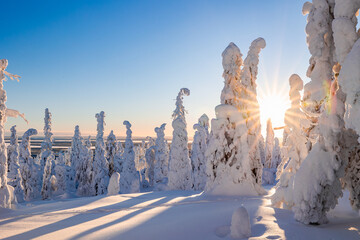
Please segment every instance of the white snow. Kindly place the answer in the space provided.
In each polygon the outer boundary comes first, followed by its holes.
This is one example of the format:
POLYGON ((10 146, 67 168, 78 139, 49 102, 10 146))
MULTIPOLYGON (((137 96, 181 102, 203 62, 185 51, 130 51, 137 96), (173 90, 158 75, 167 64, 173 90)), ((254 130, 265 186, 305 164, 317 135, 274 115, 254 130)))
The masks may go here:
POLYGON ((116 172, 114 172, 110 178, 109 184, 107 190, 107 195, 109 196, 119 194, 120 190, 120 174, 116 172))
POLYGON ((250 220, 248 212, 246 208, 242 206, 242 207, 237 208, 234 212, 232 216, 230 232, 231 238, 236 239, 240 239, 247 238, 251 236, 251 227, 250 220))
POLYGON ((205 196, 192 191, 163 191, 161 192, 149 192, 129 194, 121 194, 113 196, 100 196, 58 200, 40 201, 18 204, 16 210, 10 210, 0 209, 0 238, 9 240, 34 239, 107 239, 145 240, 162 239, 182 240, 187 239, 191 240, 204 239, 208 240, 231 239, 230 230, 232 215, 237 208, 242 205, 247 209, 250 219, 252 239, 289 239, 293 240, 314 239, 358 239, 360 235, 360 218, 348 205, 347 192, 341 200, 339 206, 329 213, 329 224, 318 227, 310 227, 295 221, 292 212, 288 210, 271 208, 269 196, 245 197, 205 196))

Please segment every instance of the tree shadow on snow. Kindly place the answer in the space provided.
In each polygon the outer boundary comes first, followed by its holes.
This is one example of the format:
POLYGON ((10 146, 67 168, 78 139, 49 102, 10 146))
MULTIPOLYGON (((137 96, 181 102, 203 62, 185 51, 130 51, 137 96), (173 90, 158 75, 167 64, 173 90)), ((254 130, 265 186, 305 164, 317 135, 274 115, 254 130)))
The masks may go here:
MULTIPOLYGON (((114 204, 101 207, 93 209, 84 210, 84 211, 75 212, 76 215, 63 219, 59 221, 36 228, 23 233, 18 234, 4 239, 9 240, 30 239, 42 236, 59 230, 78 225, 84 223, 106 216, 115 212, 127 210, 135 205, 143 202, 146 196, 146 200, 154 199, 161 197, 158 193, 150 192, 134 197, 128 199, 114 204)), ((106 197, 105 195, 101 196, 94 197, 94 201, 99 200, 106 197)), ((78 205, 70 207, 69 209, 78 207, 78 205)), ((69 212, 70 215, 73 212, 69 212)), ((33 216, 37 214, 32 214, 33 216)))

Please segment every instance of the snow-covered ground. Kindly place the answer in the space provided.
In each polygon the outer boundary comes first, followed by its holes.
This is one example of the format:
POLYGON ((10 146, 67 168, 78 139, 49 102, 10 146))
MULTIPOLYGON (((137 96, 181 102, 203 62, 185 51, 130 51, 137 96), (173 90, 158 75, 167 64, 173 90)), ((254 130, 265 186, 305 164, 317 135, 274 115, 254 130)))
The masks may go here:
MULTIPOLYGON (((328 214, 329 224, 318 226, 305 225, 295 221, 291 211, 271 208, 269 195, 257 197, 242 197, 204 196, 198 192, 188 191, 163 191, 109 196, 102 196, 32 202, 18 205, 16 210, 0 209, 0 239, 7 239, 95 239, 173 239, 230 239, 230 228, 232 215, 235 210, 241 206, 245 207, 249 213, 252 233, 250 239, 360 239, 360 216, 350 208, 348 201, 348 193, 340 200, 340 204, 328 214)), ((271 188, 267 187, 268 193, 272 193, 271 188)))

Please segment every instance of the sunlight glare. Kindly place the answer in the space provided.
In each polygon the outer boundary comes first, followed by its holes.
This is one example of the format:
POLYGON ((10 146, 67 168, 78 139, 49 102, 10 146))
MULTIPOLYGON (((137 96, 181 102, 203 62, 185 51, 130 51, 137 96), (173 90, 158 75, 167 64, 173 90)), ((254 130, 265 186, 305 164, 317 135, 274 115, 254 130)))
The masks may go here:
MULTIPOLYGON (((259 100, 260 110, 260 116, 262 127, 262 132, 265 139, 266 135, 266 121, 270 118, 272 122, 273 128, 285 126, 284 125, 284 118, 285 112, 290 106, 289 100, 287 96, 281 93, 272 92, 260 96, 259 100)), ((282 135, 282 130, 280 134, 279 131, 275 131, 275 135, 278 137, 282 135)))

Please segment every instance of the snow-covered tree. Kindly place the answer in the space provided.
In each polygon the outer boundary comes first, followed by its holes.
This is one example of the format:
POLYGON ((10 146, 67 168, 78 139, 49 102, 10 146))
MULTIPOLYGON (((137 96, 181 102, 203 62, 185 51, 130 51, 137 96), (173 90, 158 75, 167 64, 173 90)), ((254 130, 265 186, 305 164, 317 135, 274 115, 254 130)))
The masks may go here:
POLYGON ((199 119, 197 124, 192 127, 196 130, 194 135, 191 152, 192 174, 192 186, 194 190, 198 190, 202 191, 205 187, 207 177, 206 172, 206 157, 205 155, 209 138, 209 119, 205 113, 199 119))
POLYGON ((79 166, 79 168, 80 172, 78 182, 77 195, 82 196, 91 196, 96 194, 95 189, 90 185, 92 185, 93 173, 93 154, 91 148, 90 136, 86 139, 85 144, 82 145, 80 153, 80 160, 81 166, 79 166))
POLYGON ((11 203, 13 200, 13 195, 12 188, 8 186, 7 181, 8 166, 7 161, 7 154, 4 137, 5 132, 4 130, 4 126, 6 122, 8 116, 18 117, 18 115, 23 116, 19 112, 15 110, 7 109, 5 103, 7 99, 6 92, 3 88, 3 81, 7 79, 5 79, 5 74, 11 79, 18 79, 20 76, 10 74, 5 71, 8 65, 8 62, 5 58, 0 61, 0 119, 0 207, 11 208, 11 203))
POLYGON ((95 116, 97 120, 97 132, 95 150, 95 154, 94 158, 93 165, 94 176, 92 184, 94 189, 95 189, 96 195, 101 195, 106 193, 109 181, 109 167, 108 162, 105 157, 105 145, 103 137, 104 133, 104 126, 105 124, 104 119, 105 115, 103 111, 101 111, 101 112, 95 115, 95 116))
POLYGON ((169 166, 168 181, 168 185, 169 189, 173 190, 177 189, 182 190, 187 190, 191 188, 191 164, 189 156, 188 141, 185 116, 186 111, 183 105, 183 95, 187 96, 190 95, 190 90, 186 88, 181 88, 176 100, 176 108, 173 113, 172 118, 173 116, 172 128, 173 126, 173 136, 170 148, 169 166))
POLYGON ((41 144, 41 150, 39 160, 40 158, 40 163, 41 169, 45 169, 44 168, 47 163, 47 160, 50 156, 52 153, 52 141, 53 143, 51 128, 52 123, 51 122, 51 118, 52 116, 48 109, 48 108, 45 109, 44 126, 44 138, 41 144))
POLYGON ((74 134, 72 138, 71 146, 70 151, 70 162, 71 166, 75 172, 75 185, 76 189, 78 187, 78 183, 82 173, 82 164, 80 156, 81 154, 81 150, 83 146, 83 139, 81 135, 80 130, 78 125, 75 126, 74 134))
POLYGON ((16 125, 11 127, 11 132, 10 143, 7 148, 9 168, 8 175, 8 184, 14 187, 14 193, 16 197, 18 202, 23 202, 24 200, 24 188, 22 183, 22 179, 20 171, 19 158, 19 152, 18 137, 16 131, 16 125))
POLYGON ((118 147, 116 140, 116 136, 114 134, 112 129, 111 131, 107 138, 106 145, 106 158, 109 164, 109 177, 112 176, 112 175, 114 171, 114 159, 117 151, 118 151, 117 147, 118 147))
POLYGON ((51 180, 53 171, 52 170, 52 165, 54 160, 54 156, 55 155, 51 154, 46 158, 46 162, 44 167, 43 170, 42 186, 41 191, 42 199, 47 199, 51 197, 52 193, 51 185, 51 180))
POLYGON ((147 163, 146 178, 148 179, 150 188, 151 187, 154 186, 154 178, 155 160, 155 143, 154 139, 148 136, 146 140, 147 140, 147 148, 145 154, 145 158, 147 163))
POLYGON ((39 193, 39 189, 36 188, 39 186, 40 177, 39 179, 39 173, 40 167, 35 164, 34 160, 31 156, 30 137, 37 134, 37 129, 28 129, 22 137, 22 141, 19 147, 19 158, 21 174, 22 177, 25 196, 25 200, 29 201, 38 197, 39 193))
POLYGON ((55 159, 55 157, 52 152, 52 135, 53 135, 51 131, 51 114, 48 109, 48 108, 45 109, 44 128, 44 139, 41 145, 40 162, 41 169, 43 173, 42 184, 41 194, 43 199, 46 199, 50 197, 51 193, 51 184, 50 179, 52 174, 53 162, 55 159))
MULTIPOLYGON (((261 186, 261 180, 257 181, 256 168, 254 173, 249 155, 248 134, 248 130, 244 116, 239 110, 240 92, 239 82, 242 62, 241 54, 239 49, 234 43, 230 43, 222 54, 223 59, 222 63, 224 70, 223 76, 225 80, 225 84, 221 96, 221 104, 215 108, 216 118, 211 121, 212 127, 208 147, 206 152, 207 166, 206 166, 208 178, 205 188, 205 192, 209 194, 244 195, 255 195, 265 193, 261 186)), ((259 156, 259 164, 261 164, 259 156)))
POLYGON ((259 105, 257 99, 256 83, 258 71, 259 56, 261 49, 265 48, 266 44, 265 40, 262 38, 256 38, 251 44, 247 56, 244 61, 244 65, 240 73, 240 106, 239 108, 245 119, 246 125, 248 129, 248 138, 247 140, 249 148, 250 167, 253 175, 255 175, 256 183, 261 184, 262 176, 262 165, 259 146, 258 142, 261 136, 260 113, 259 105))
POLYGON ((55 171, 56 185, 56 191, 52 194, 57 195, 61 195, 67 192, 67 188, 66 169, 64 152, 60 151, 62 152, 59 152, 59 156, 56 161, 55 171))
POLYGON ((127 121, 122 122, 126 127, 126 133, 125 146, 123 156, 123 166, 122 171, 120 174, 120 189, 121 193, 130 193, 139 192, 140 190, 140 177, 138 172, 135 167, 135 154, 133 149, 134 147, 133 143, 132 138, 131 124, 127 121))
POLYGON ((283 206, 283 208, 291 209, 293 205, 292 191, 293 179, 294 176, 308 152, 306 145, 307 139, 302 130, 302 123, 306 121, 306 117, 300 109, 300 92, 303 88, 303 81, 297 74, 293 74, 289 79, 290 90, 289 93, 291 103, 291 107, 286 110, 284 120, 288 134, 283 146, 282 155, 282 162, 279 164, 277 172, 277 178, 279 181, 276 186, 276 191, 272 198, 272 204, 277 207, 283 206))
POLYGON ((275 143, 273 148, 272 155, 271 164, 270 168, 273 169, 275 169, 275 173, 277 168, 280 165, 281 161, 281 153, 280 149, 279 140, 277 137, 275 137, 274 142, 275 143))
POLYGON ((157 135, 154 148, 155 152, 155 163, 153 173, 154 171, 154 187, 158 190, 162 190, 166 184, 168 180, 168 169, 169 149, 167 143, 165 139, 165 135, 164 132, 166 124, 165 123, 160 126, 161 127, 157 127, 156 126, 155 131, 157 135))
MULTIPOLYGON (((340 179, 345 176, 345 181, 348 180, 345 174, 350 174, 344 170, 355 161, 358 155, 353 153, 359 149, 358 136, 352 129, 346 129, 344 120, 346 95, 349 89, 347 84, 343 84, 348 79, 342 74, 348 71, 344 70, 340 67, 351 69, 351 75, 356 76, 356 67, 350 67, 357 64, 356 60, 357 56, 354 59, 349 52, 354 46, 351 45, 358 39, 353 33, 356 29, 356 13, 360 6, 360 1, 336 1, 329 2, 329 6, 324 5, 327 9, 329 14, 334 13, 335 19, 332 23, 332 30, 334 33, 335 43, 335 60, 338 64, 327 66, 323 66, 323 71, 334 71, 334 80, 328 93, 329 93, 324 105, 325 107, 319 118, 319 136, 318 141, 303 162, 296 174, 294 180, 294 205, 293 209, 296 219, 304 223, 323 223, 327 221, 326 212, 335 207, 337 203, 337 199, 342 195, 342 187, 340 179), (351 60, 345 64, 345 60, 349 54, 351 60), (341 83, 339 87, 337 79, 338 75, 341 83), (344 86, 344 93, 342 89, 344 86)), ((308 4, 308 9, 311 9, 310 13, 318 8, 317 1, 312 4, 308 4)), ((352 80, 351 91, 354 91, 358 83, 352 80)), ((334 44, 328 44, 332 50, 334 48, 334 44)), ((329 31, 328 38, 333 37, 329 31)), ((352 106, 346 106, 347 109, 352 106)), ((317 48, 321 49, 322 45, 317 48)), ((344 184, 349 187, 348 183, 344 184)), ((321 15, 317 18, 321 19, 321 15)))
POLYGON ((303 13, 304 15, 308 14, 307 23, 305 30, 307 35, 306 39, 311 57, 309 61, 309 66, 306 75, 312 80, 304 86, 304 93, 302 105, 310 124, 306 127, 305 132, 311 141, 315 142, 319 132, 318 127, 318 119, 324 108, 323 105, 328 97, 332 78, 332 72, 334 48, 334 41, 331 28, 333 19, 334 9, 334 0, 317 0, 312 3, 306 2, 303 7, 303 13))
POLYGON ((265 164, 265 141, 263 136, 262 135, 261 133, 259 140, 259 146, 260 156, 261 162, 264 167, 265 164))
POLYGON ((117 144, 117 150, 114 156, 114 171, 120 173, 122 172, 123 164, 123 157, 124 149, 122 144, 119 140, 116 144, 117 144))
POLYGON ((270 168, 271 165, 272 153, 274 146, 274 133, 271 120, 270 117, 267 121, 266 133, 265 152, 265 168, 270 168))

